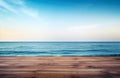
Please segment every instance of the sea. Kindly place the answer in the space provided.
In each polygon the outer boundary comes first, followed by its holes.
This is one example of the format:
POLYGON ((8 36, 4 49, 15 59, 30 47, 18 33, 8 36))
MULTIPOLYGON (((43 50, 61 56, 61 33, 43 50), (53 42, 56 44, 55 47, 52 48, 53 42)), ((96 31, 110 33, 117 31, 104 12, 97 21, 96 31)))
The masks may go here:
POLYGON ((0 42, 0 56, 120 56, 120 42, 0 42))

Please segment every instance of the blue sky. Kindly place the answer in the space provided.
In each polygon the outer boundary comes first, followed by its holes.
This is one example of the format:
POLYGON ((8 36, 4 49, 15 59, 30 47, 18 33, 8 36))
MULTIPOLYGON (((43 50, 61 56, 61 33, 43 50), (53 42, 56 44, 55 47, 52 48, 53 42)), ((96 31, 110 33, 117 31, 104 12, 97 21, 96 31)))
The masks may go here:
POLYGON ((120 4, 120 0, 0 0, 0 41, 120 41, 120 4))

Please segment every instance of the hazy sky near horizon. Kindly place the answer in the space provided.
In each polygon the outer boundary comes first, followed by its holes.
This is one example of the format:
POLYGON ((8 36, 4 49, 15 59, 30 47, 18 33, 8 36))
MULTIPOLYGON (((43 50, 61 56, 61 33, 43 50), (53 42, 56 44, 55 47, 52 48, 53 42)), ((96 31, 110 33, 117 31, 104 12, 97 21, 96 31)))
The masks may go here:
POLYGON ((0 0, 0 41, 49 41, 120 41, 120 0, 0 0))

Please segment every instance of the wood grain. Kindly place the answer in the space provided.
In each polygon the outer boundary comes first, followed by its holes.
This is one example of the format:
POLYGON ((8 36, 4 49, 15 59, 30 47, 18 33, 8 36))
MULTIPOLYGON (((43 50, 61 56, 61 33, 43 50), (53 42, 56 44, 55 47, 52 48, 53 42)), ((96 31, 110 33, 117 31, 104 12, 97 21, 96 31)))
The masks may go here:
POLYGON ((113 57, 115 56, 107 57, 56 57, 42 57, 34 56, 36 57, 28 56, 18 56, 14 57, 0 57, 0 78, 120 78, 120 58, 119 56, 113 57))

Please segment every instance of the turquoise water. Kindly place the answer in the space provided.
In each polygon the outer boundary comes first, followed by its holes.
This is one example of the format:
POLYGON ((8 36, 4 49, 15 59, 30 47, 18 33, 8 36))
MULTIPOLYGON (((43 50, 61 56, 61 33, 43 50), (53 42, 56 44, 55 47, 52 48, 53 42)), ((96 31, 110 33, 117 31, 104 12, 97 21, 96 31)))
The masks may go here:
POLYGON ((120 42, 0 42, 0 56, 120 56, 120 42))

